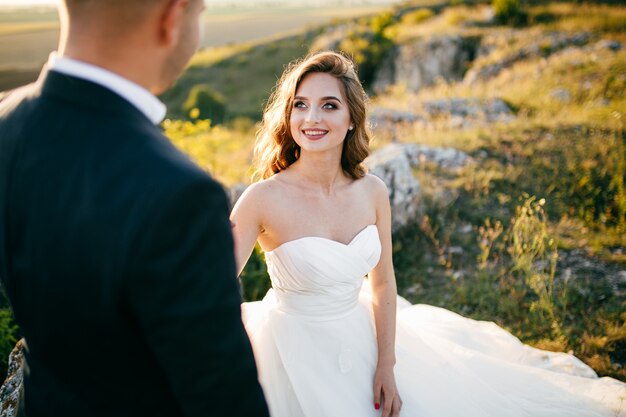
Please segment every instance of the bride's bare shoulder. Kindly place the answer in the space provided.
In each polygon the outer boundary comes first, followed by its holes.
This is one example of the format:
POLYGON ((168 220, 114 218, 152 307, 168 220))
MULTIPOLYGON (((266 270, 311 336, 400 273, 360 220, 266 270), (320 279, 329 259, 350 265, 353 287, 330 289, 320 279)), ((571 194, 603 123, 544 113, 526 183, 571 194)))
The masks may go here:
POLYGON ((246 189, 239 198, 251 204, 263 204, 272 201, 280 191, 281 185, 277 178, 279 174, 273 176, 251 184, 246 189))
POLYGON ((358 181, 363 188, 373 197, 388 196, 388 190, 386 185, 383 180, 376 176, 372 174, 367 174, 358 181))

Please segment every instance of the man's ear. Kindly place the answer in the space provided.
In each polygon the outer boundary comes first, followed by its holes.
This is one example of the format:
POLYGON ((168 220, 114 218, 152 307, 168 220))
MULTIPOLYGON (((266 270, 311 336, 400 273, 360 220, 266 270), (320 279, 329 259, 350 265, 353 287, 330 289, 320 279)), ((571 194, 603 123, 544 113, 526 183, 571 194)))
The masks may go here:
POLYGON ((159 41, 166 46, 172 46, 176 44, 179 38, 183 26, 185 22, 185 16, 186 10, 189 4, 189 0, 166 0, 163 5, 160 20, 159 41))

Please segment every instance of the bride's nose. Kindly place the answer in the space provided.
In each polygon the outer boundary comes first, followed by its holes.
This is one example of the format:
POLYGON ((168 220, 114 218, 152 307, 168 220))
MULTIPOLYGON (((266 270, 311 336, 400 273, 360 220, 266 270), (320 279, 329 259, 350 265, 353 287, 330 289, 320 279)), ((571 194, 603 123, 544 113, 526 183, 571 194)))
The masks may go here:
POLYGON ((305 121, 308 122, 315 123, 319 123, 321 119, 321 115, 319 110, 314 107, 310 107, 306 113, 305 117, 305 121))

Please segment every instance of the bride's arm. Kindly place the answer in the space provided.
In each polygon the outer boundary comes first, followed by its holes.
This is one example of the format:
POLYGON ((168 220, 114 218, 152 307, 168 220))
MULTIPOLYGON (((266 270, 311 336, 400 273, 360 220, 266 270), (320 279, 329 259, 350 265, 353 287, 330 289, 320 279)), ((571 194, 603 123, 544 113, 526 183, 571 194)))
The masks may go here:
POLYGON ((230 218, 231 222, 235 248, 235 255, 237 275, 241 273, 247 262, 251 254, 261 229, 261 215, 260 210, 263 206, 261 200, 262 194, 259 189, 259 183, 250 185, 238 200, 231 212, 230 218))
POLYGON ((391 212, 387 188, 382 181, 377 178, 371 178, 373 199, 376 209, 376 223, 381 243, 381 256, 377 265, 371 272, 369 276, 372 292, 372 298, 378 348, 378 362, 375 375, 374 386, 374 403, 383 406, 382 416, 398 416, 401 405, 401 400, 397 391, 393 369, 396 361, 395 351, 396 309, 397 290, 392 259, 391 212))

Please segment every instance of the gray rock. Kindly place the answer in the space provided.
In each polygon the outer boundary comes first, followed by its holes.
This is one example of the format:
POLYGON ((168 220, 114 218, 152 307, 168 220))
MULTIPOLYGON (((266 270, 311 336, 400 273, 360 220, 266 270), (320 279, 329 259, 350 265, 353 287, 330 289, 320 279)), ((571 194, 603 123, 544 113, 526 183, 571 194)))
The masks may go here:
POLYGON ((369 119, 370 123, 375 123, 380 121, 384 121, 396 123, 407 122, 414 122, 418 120, 424 120, 421 116, 411 112, 391 109, 379 107, 373 107, 369 113, 369 119))
POLYGON ((447 81, 460 81, 468 65, 473 60, 476 51, 477 43, 475 38, 466 38, 456 35, 449 36, 440 36, 412 43, 397 46, 385 60, 381 70, 377 75, 373 84, 374 91, 381 92, 393 84, 403 84, 410 92, 416 92, 424 87, 433 85, 440 79, 447 81))
MULTIPOLYGON (((397 143, 386 146, 369 156, 365 162, 370 172, 383 180, 389 190, 392 213, 392 224, 393 230, 416 220, 423 213, 422 188, 418 180, 414 177, 412 169, 426 162, 435 162, 440 168, 451 169, 456 169, 464 166, 472 162, 471 158, 463 152, 453 148, 433 147, 416 144, 403 144, 397 143)), ((446 205, 455 200, 453 193, 443 192, 433 196, 438 203, 446 205)))
POLYGON ((507 123, 514 120, 515 116, 505 102, 499 98, 495 98, 487 100, 471 99, 454 98, 450 99, 442 99, 427 101, 423 102, 423 110, 430 119, 438 119, 448 116, 450 127, 455 128, 470 128, 478 124, 486 124, 498 122, 503 123, 507 123))
POLYGON ((0 417, 12 417, 16 415, 19 398, 23 383, 23 366, 24 354, 23 356, 24 342, 22 338, 16 345, 10 354, 8 368, 7 377, 0 389, 0 417))
POLYGON ((406 145, 398 144, 392 144, 381 149, 369 156, 365 162, 369 169, 370 173, 377 176, 382 179, 388 188, 392 213, 392 227, 394 231, 400 227, 409 223, 415 219, 423 210, 421 199, 421 185, 414 177, 411 168, 411 163, 406 151, 406 145))
POLYGON ((409 159, 411 166, 416 167, 426 162, 435 162, 439 167, 447 169, 455 169, 463 167, 472 162, 471 158, 465 153, 457 149, 449 147, 434 147, 417 144, 407 144, 403 145, 405 153, 409 159))
POLYGON ((567 103, 570 102, 571 98, 571 94, 567 89, 560 87, 555 89, 554 89, 549 93, 550 97, 554 98, 554 99, 563 103, 567 103))
POLYGON ((603 39, 603 40, 598 41, 595 46, 599 49, 608 49, 614 52, 621 50, 623 46, 621 42, 614 40, 603 39))
POLYGON ((246 189, 247 185, 241 183, 237 184, 236 184, 226 190, 229 197, 230 203, 230 207, 232 208, 243 193, 246 189))

